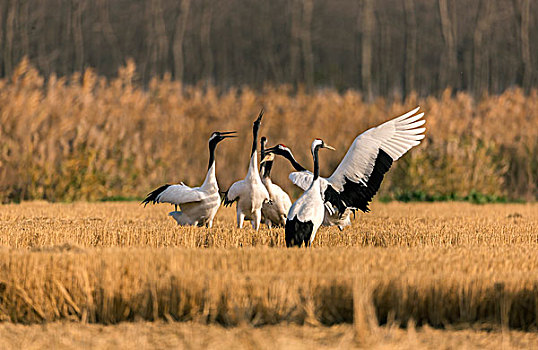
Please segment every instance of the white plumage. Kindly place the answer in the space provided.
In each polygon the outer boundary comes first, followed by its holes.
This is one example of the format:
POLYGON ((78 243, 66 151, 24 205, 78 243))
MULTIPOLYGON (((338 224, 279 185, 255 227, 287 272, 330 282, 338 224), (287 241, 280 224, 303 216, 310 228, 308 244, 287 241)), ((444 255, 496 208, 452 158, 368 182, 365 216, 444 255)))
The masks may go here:
MULTIPOLYGON (((265 202, 262 207, 262 213, 266 223, 269 228, 273 226, 285 226, 287 215, 292 204, 289 196, 282 188, 272 182, 270 175, 270 171, 274 158, 274 154, 267 154, 263 159, 261 163, 262 177, 262 182, 265 186, 269 194, 270 200, 265 202)), ((263 148, 262 150, 262 156, 263 154, 263 148)))
POLYGON ((319 171, 319 167, 318 152, 320 148, 326 148, 334 150, 331 146, 326 145, 322 140, 316 139, 312 144, 311 149, 314 161, 314 172, 310 186, 295 203, 291 206, 286 223, 285 230, 286 246, 300 246, 304 243, 307 247, 314 241, 316 234, 324 219, 325 212, 324 201, 321 194, 319 171))
POLYGON ((169 203, 180 207, 182 211, 173 211, 169 213, 176 221, 180 226, 188 225, 212 227, 213 221, 220 205, 220 198, 218 185, 215 173, 215 159, 214 154, 217 144, 224 139, 235 136, 231 134, 236 132, 214 132, 209 140, 209 145, 210 155, 208 169, 204 182, 200 187, 192 188, 182 183, 173 185, 164 185, 149 193, 142 203, 146 205, 151 202, 154 203, 169 203))
MULTIPOLYGON (((330 203, 333 211, 337 209, 343 215, 347 208, 352 210, 359 209, 363 211, 369 211, 368 204, 377 191, 384 175, 391 165, 411 148, 419 144, 424 137, 424 113, 416 114, 420 107, 407 113, 368 130, 356 137, 345 156, 331 176, 327 178, 327 182, 321 182, 321 189, 325 201, 330 203)), ((303 171, 290 174, 290 179, 298 186, 304 188, 306 183, 312 178, 312 174, 303 171)))
POLYGON ((244 180, 241 180, 234 183, 225 194, 224 203, 227 206, 237 201, 236 207, 237 219, 237 226, 241 229, 245 220, 250 220, 253 228, 258 231, 262 216, 261 211, 263 203, 269 200, 269 195, 266 188, 263 184, 259 172, 257 162, 257 137, 259 128, 263 114, 263 109, 259 115, 253 126, 253 145, 247 174, 244 180))
MULTIPOLYGON (((320 178, 320 191, 325 202, 326 212, 324 224, 337 225, 340 229, 350 224, 350 214, 357 209, 364 211, 369 211, 368 205, 379 188, 384 175, 391 165, 411 148, 419 144, 424 137, 424 113, 416 114, 420 107, 368 130, 356 137, 345 156, 337 168, 329 178, 320 178)), ((312 184, 313 174, 305 169, 298 169, 301 171, 293 172, 288 176, 293 183, 305 191, 312 184)), ((290 160, 296 169, 300 166, 293 158, 286 154, 288 150, 279 145, 280 148, 274 147, 267 150, 283 155, 290 160)))
MULTIPOLYGON (((300 187, 304 191, 309 188, 312 182, 312 173, 297 162, 289 148, 282 144, 267 149, 267 154, 278 154, 289 160, 290 164, 298 171, 289 174, 289 176, 293 183, 300 187)), ((322 225, 327 226, 338 226, 341 231, 344 227, 350 224, 350 218, 351 210, 347 210, 341 215, 328 201, 324 204, 326 206, 324 219, 322 225)), ((320 189, 326 189, 328 185, 327 179, 320 177, 319 179, 320 185, 320 189)))

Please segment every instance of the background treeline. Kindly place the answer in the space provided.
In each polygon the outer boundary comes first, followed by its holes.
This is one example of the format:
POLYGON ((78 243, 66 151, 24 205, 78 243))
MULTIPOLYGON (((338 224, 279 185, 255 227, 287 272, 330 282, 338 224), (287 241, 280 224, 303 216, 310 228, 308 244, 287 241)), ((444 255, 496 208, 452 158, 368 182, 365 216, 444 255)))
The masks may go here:
POLYGON ((366 98, 377 96, 406 96, 413 90, 421 96, 442 92, 446 87, 467 91, 476 96, 483 92, 498 93, 517 84, 527 92, 538 83, 538 2, 529 0, 362 0, 275 0, 271 1, 259 0, 163 0, 143 1, 121 0, 0 0, 0 76, 10 77, 17 64, 24 56, 47 78, 52 72, 65 76, 92 66, 99 74, 109 77, 115 75, 119 66, 124 65, 127 58, 134 58, 138 71, 137 79, 145 85, 153 78, 170 73, 172 78, 190 84, 205 82, 221 88, 245 85, 260 89, 264 84, 303 84, 308 89, 315 87, 349 88, 360 89, 366 98))
MULTIPOLYGON (((291 92, 285 87, 266 87, 260 92, 249 88, 233 89, 221 94, 213 87, 187 87, 169 79, 153 79, 146 89, 132 82, 136 69, 132 63, 120 69, 119 77, 109 80, 89 70, 63 78, 52 76, 47 81, 26 61, 22 61, 10 79, 0 79, 0 201, 31 199, 64 200, 87 199, 92 200, 118 196, 140 198, 157 186, 167 182, 182 181, 192 186, 203 182, 208 160, 207 138, 213 130, 239 130, 239 138, 223 142, 217 150, 217 174, 222 190, 245 175, 249 157, 252 122, 263 105, 266 112, 261 131, 269 139, 269 144, 284 143, 292 148, 300 162, 311 169, 310 142, 319 136, 338 149, 324 154, 321 160, 322 175, 327 176, 335 169, 353 140, 360 132, 420 105, 426 113, 427 139, 396 163, 383 183, 380 195, 403 199, 435 199, 472 197, 482 193, 494 199, 499 197, 533 199, 538 198, 538 139, 536 129, 538 122, 538 90, 534 89, 527 95, 520 89, 508 90, 500 95, 475 98, 463 91, 454 95, 447 89, 439 98, 410 95, 402 102, 378 98, 366 103, 361 94, 352 90, 342 93, 329 89, 313 93, 291 92)), ((285 160, 277 159, 273 171, 273 179, 295 197, 299 192, 286 178, 292 168, 285 160)))

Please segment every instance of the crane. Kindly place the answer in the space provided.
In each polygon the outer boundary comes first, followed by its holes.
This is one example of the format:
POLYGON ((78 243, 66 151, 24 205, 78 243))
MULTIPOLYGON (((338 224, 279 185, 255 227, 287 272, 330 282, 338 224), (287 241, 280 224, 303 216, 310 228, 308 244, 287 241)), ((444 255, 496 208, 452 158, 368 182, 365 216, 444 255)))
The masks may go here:
POLYGON ((273 226, 283 226, 284 228, 288 212, 292 204, 289 196, 282 188, 272 182, 270 175, 274 159, 274 154, 268 154, 266 157, 265 148, 267 141, 266 137, 262 137, 260 143, 260 151, 262 160, 260 163, 260 167, 262 183, 264 184, 269 194, 270 201, 265 202, 262 206, 262 214, 266 224, 270 228, 273 226))
POLYGON ((285 226, 285 239, 287 247, 300 246, 304 243, 305 246, 310 246, 314 239, 318 229, 323 222, 325 209, 324 202, 321 191, 319 173, 319 156, 318 158, 319 149, 324 148, 334 150, 334 148, 326 144, 320 139, 315 139, 312 144, 311 148, 314 164, 314 171, 310 185, 301 196, 291 207, 289 211, 285 226))
POLYGON ((227 138, 231 138, 235 137, 235 131, 227 132, 217 132, 212 133, 208 141, 209 147, 209 161, 208 170, 203 184, 199 187, 192 188, 182 183, 178 184, 166 184, 150 192, 142 202, 145 206, 149 203, 170 203, 176 205, 176 210, 169 213, 177 222, 181 226, 187 225, 212 227, 213 221, 220 205, 220 198, 218 185, 215 173, 215 150, 218 143, 227 138), (177 211, 177 206, 180 206, 181 211, 177 211))
POLYGON ((253 141, 250 160, 247 174, 244 180, 237 181, 225 192, 224 199, 224 205, 229 206, 236 202, 237 224, 238 228, 242 228, 245 219, 250 221, 253 228, 257 231, 260 225, 262 215, 261 210, 264 203, 270 200, 268 191, 262 182, 257 165, 257 143, 258 134, 263 114, 263 108, 253 124, 253 141))
MULTIPOLYGON (((339 224, 339 228, 350 223, 349 215, 357 210, 369 212, 369 204, 379 189, 385 173, 389 170, 393 163, 413 147, 418 145, 424 137, 425 128, 424 113, 418 113, 420 106, 411 111, 390 120, 376 127, 371 128, 356 137, 337 168, 329 178, 320 178, 320 188, 328 214, 325 221, 339 224)), ((297 171, 289 175, 290 180, 305 191, 312 182, 313 174, 298 164, 288 148, 282 145, 278 145, 265 151, 283 155, 287 158, 297 171)))

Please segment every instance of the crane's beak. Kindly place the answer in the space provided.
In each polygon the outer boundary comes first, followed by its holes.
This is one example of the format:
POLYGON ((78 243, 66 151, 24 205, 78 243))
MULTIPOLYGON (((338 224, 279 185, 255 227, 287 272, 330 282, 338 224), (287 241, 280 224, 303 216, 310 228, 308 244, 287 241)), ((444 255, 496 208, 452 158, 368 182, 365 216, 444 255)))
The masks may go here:
POLYGON ((259 114, 257 120, 256 118, 255 123, 258 123, 258 125, 261 121, 264 113, 264 109, 262 108, 259 114))
POLYGON ((324 148, 335 151, 335 148, 331 146, 325 144, 321 147, 324 148))
POLYGON ((230 138, 237 137, 237 135, 231 135, 237 133, 237 131, 231 131, 229 132, 221 132, 219 133, 222 138, 230 138))
POLYGON ((274 158, 274 154, 268 153, 270 154, 266 154, 264 158, 261 160, 260 164, 264 163, 268 161, 272 161, 274 158))
POLYGON ((273 146, 275 147, 266 148, 265 151, 265 153, 274 153, 277 148, 277 146, 273 146))

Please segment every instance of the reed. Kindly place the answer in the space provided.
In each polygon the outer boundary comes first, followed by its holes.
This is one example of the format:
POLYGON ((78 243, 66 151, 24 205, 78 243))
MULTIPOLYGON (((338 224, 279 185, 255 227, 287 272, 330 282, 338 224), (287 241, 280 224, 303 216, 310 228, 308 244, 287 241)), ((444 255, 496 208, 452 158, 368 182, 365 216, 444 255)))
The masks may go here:
MULTIPOLYGON (((516 88, 497 96, 485 96, 477 101, 465 93, 424 98, 412 95, 402 103, 378 99, 371 103, 365 103, 360 93, 352 90, 342 93, 328 89, 309 94, 291 91, 286 87, 267 87, 259 92, 246 88, 219 91, 212 87, 184 86, 168 77, 153 79, 145 89, 135 84, 136 70, 132 61, 119 70, 117 78, 108 80, 97 75, 90 69, 67 78, 43 77, 24 59, 9 79, 0 80, 0 201, 5 202, 32 199, 43 199, 53 201, 92 200, 115 197, 140 198, 159 184, 180 181, 194 186, 202 182, 207 160, 207 139, 213 130, 239 130, 240 138, 222 143, 217 151, 217 176, 223 189, 245 174, 248 161, 251 122, 261 107, 265 107, 266 113, 261 132, 268 137, 269 144, 284 143, 292 148, 301 162, 310 167, 309 144, 314 137, 321 137, 336 147, 337 151, 322 158, 322 175, 330 175, 355 137, 366 129, 420 105, 426 113, 427 137, 423 144, 398 161, 382 185, 381 196, 392 198, 416 197, 426 199, 459 198, 483 193, 491 198, 536 199, 538 192, 538 137, 535 129, 538 124, 538 90, 526 95, 516 88)), ((298 193, 286 178, 292 167, 278 159, 273 173, 275 181, 294 194, 298 193)))

